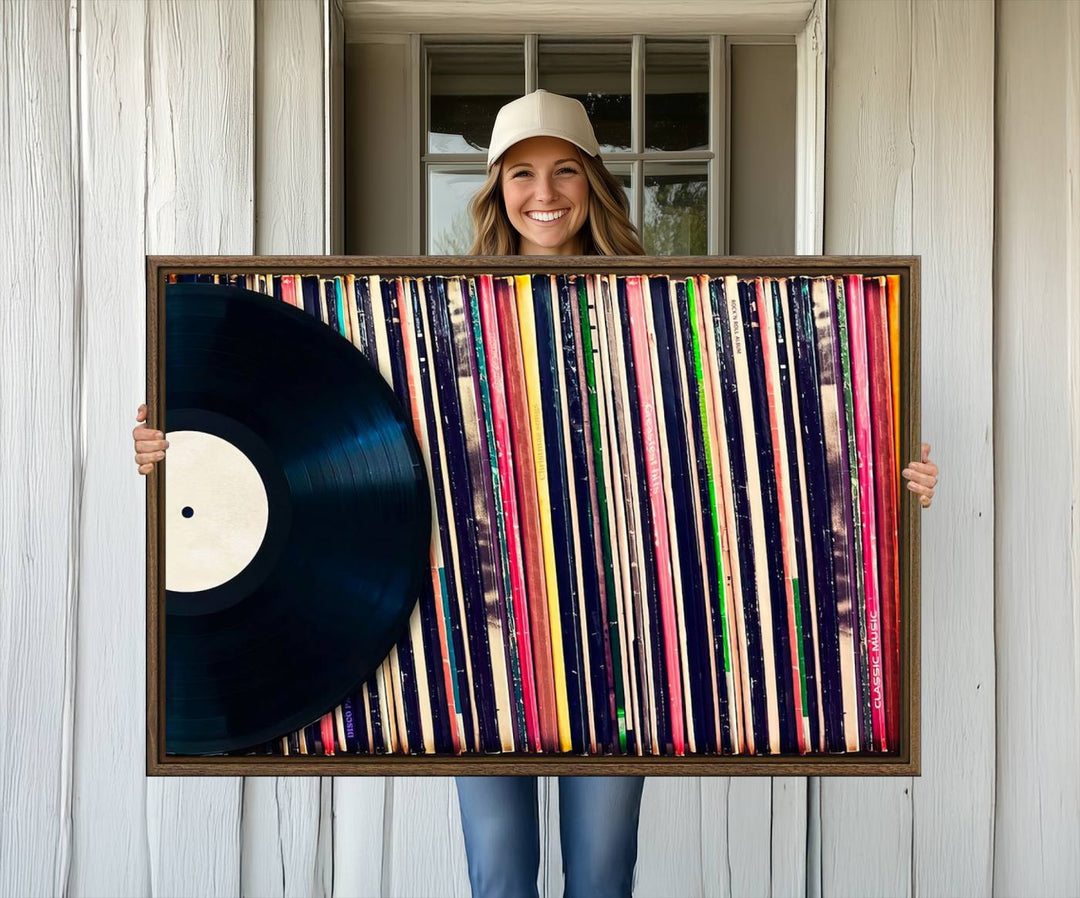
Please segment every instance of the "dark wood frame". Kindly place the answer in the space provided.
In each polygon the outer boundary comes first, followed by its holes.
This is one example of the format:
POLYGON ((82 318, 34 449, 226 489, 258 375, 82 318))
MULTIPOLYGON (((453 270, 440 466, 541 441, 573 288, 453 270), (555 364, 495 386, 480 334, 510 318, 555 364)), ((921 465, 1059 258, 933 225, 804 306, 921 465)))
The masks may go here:
MULTIPOLYGON (((147 476, 146 741, 147 775, 587 775, 715 776, 920 775, 920 509, 915 494, 902 501, 899 528, 901 593, 901 748, 888 756, 863 753, 828 755, 654 757, 491 754, 448 755, 224 756, 167 756, 164 747, 164 525, 164 479, 156 470, 147 476)), ((852 273, 900 276, 902 308, 900 358, 900 428, 904 459, 920 459, 920 256, 689 257, 567 257, 147 256, 147 426, 164 429, 164 287, 169 273, 292 273, 331 274, 368 272, 372 274, 585 273, 589 272, 783 276, 852 273)))

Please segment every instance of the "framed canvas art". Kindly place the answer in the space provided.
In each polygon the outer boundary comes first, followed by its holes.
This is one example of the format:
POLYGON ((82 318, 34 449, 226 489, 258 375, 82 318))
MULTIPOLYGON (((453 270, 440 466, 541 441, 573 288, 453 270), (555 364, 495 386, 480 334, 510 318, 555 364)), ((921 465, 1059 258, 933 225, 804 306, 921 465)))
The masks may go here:
POLYGON ((147 480, 147 770, 152 775, 455 775, 460 774, 919 775, 919 505, 898 474, 907 460, 919 458, 919 257, 268 257, 148 256, 147 261, 148 425, 166 433, 171 448, 147 480))

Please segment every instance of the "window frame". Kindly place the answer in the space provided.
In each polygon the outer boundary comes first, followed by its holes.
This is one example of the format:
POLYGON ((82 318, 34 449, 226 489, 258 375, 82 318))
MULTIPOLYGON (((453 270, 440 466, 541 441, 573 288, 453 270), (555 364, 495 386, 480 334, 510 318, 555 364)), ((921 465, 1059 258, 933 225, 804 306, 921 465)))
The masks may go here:
MULTIPOLYGON (((641 230, 644 210, 644 171, 648 162, 703 162, 707 172, 708 214, 707 252, 712 255, 727 254, 726 223, 728 114, 728 93, 726 89, 730 64, 730 37, 723 35, 709 35, 703 41, 700 35, 679 34, 645 35, 598 34, 589 37, 595 40, 625 41, 631 39, 631 151, 604 153, 604 160, 614 165, 630 165, 632 202, 631 219, 641 230), (645 151, 644 146, 645 55, 648 39, 674 43, 683 40, 706 44, 709 67, 709 150, 645 151)), ((535 90, 538 84, 539 42, 545 38, 573 44, 576 38, 586 42, 582 35, 529 33, 520 35, 505 34, 479 35, 419 35, 420 127, 419 143, 412 158, 417 159, 420 203, 418 229, 414 236, 422 252, 429 253, 429 170, 432 165, 482 165, 486 157, 481 153, 430 153, 427 146, 429 127, 429 49, 439 46, 523 42, 526 93, 535 90)), ((768 43, 794 44, 792 35, 776 35, 768 43)))
MULTIPOLYGON (((795 44, 796 52, 796 254, 822 254, 824 223, 826 0, 815 0, 800 29, 764 35, 744 34, 709 34, 709 72, 710 100, 708 184, 710 203, 708 222, 708 254, 728 255, 729 242, 730 125, 729 121, 731 46, 744 43, 795 44)), ((539 39, 541 35, 568 41, 577 35, 555 32, 466 34, 425 32, 408 34, 411 108, 409 132, 411 167, 410 237, 416 253, 427 251, 428 165, 437 161, 427 152, 428 110, 427 47, 439 43, 499 43, 519 38, 524 41, 526 93, 536 89, 539 39)), ((633 34, 632 39, 632 77, 641 81, 631 83, 632 140, 643 140, 644 34, 633 34)), ((634 203, 631 218, 640 223, 644 201, 641 171, 646 158, 631 159, 631 154, 610 154, 612 162, 631 161, 634 203)), ((484 160, 482 154, 439 154, 438 162, 466 164, 484 160)), ((649 35, 663 41, 695 36, 657 31, 649 35)), ((603 36, 624 39, 629 35, 607 34, 603 36)), ((673 161, 676 154, 656 154, 673 161)))

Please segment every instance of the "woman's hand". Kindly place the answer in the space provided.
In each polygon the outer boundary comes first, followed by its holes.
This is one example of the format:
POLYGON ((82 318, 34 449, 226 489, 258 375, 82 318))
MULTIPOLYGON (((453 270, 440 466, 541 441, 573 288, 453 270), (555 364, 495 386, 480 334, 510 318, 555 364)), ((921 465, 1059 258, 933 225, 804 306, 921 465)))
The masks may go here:
MULTIPOLYGON (((165 450, 169 444, 162 432, 154 430, 141 424, 133 429, 134 448, 136 452, 135 457, 139 473, 144 475, 153 470, 155 463, 165 457, 165 450)), ((147 416, 147 406, 143 404, 139 406, 136 417, 137 421, 144 422, 147 416)))
POLYGON ((921 446, 922 462, 912 462, 902 472, 902 476, 908 479, 907 488, 919 495, 922 508, 930 507, 933 498, 938 477, 938 468, 936 464, 929 460, 930 445, 922 442, 921 446))

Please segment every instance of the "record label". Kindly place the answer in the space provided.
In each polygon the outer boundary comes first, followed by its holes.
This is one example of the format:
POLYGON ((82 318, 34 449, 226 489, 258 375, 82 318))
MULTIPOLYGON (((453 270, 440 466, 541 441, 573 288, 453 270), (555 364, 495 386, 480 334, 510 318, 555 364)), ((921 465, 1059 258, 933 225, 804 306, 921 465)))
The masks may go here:
POLYGON ((221 437, 200 431, 182 430, 168 433, 169 461, 166 467, 166 524, 165 581, 167 590, 177 592, 198 592, 229 582, 250 565, 262 544, 267 531, 268 505, 266 489, 256 467, 240 449, 221 437))

